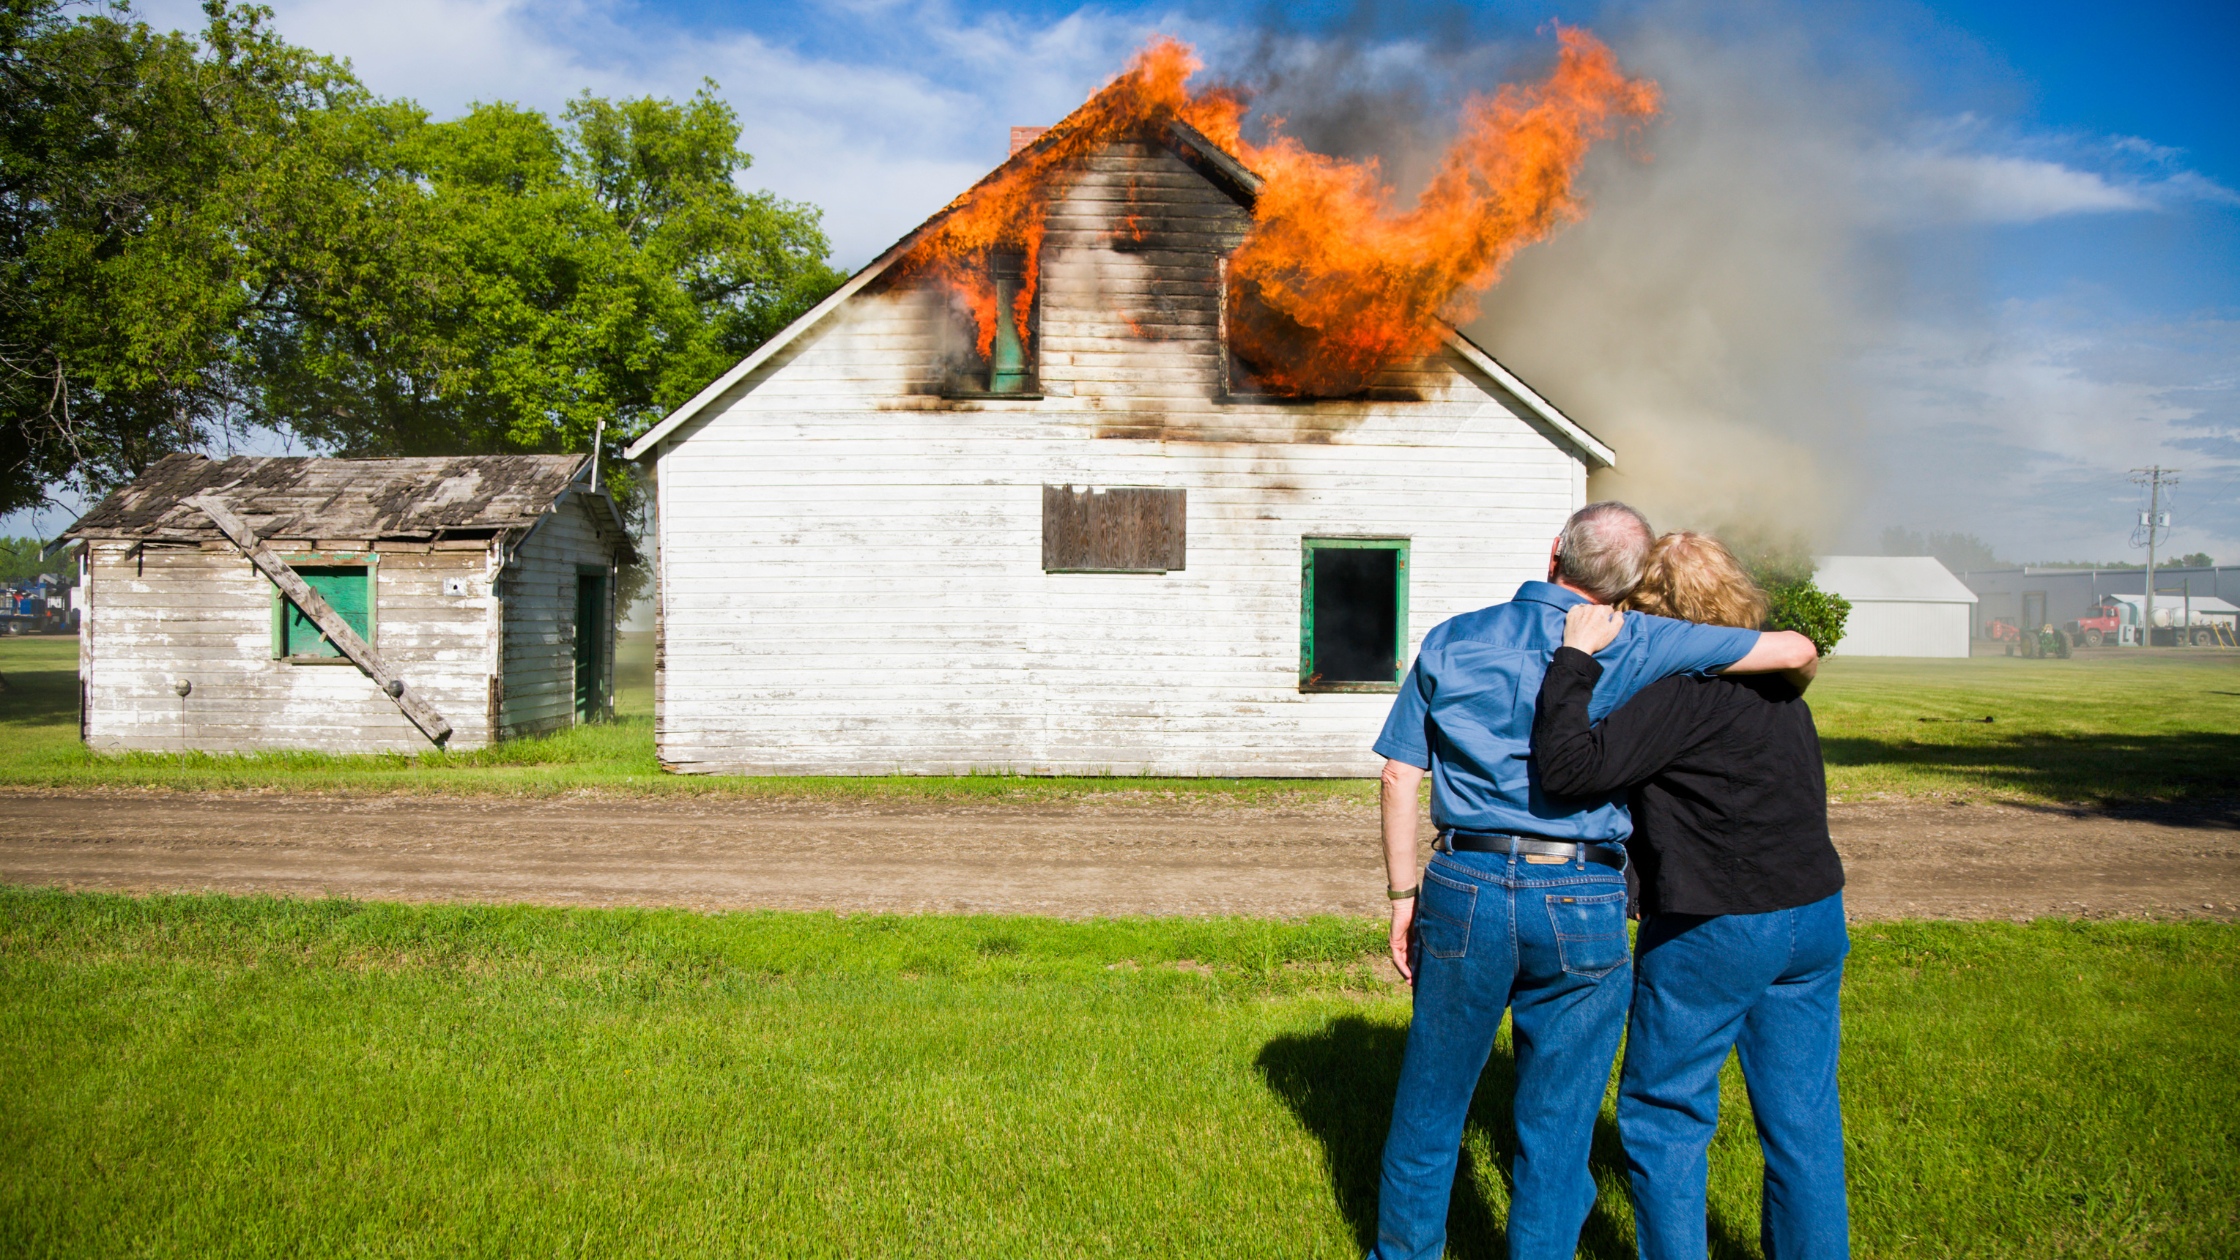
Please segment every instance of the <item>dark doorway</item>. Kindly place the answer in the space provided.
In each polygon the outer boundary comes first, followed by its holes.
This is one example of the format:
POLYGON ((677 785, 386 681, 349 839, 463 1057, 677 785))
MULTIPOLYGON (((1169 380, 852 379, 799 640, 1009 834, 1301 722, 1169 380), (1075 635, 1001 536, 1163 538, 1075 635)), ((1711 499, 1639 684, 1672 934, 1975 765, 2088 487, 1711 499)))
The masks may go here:
POLYGON ((575 668, 575 712, 579 722, 599 721, 606 717, 608 688, 606 676, 608 627, 607 576, 603 571, 579 572, 576 590, 574 662, 575 668))
POLYGON ((1308 539, 1306 543, 1302 621, 1302 686, 1310 689, 1391 690, 1405 666, 1406 630, 1406 543, 1398 539, 1308 539))

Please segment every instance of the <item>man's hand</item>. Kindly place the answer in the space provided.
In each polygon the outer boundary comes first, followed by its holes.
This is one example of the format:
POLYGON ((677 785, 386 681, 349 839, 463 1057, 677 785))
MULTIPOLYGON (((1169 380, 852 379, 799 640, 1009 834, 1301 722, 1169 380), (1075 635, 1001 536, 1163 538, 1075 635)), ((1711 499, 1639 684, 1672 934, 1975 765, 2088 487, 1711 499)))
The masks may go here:
POLYGON ((1389 945, 1392 961, 1404 980, 1412 985, 1414 979, 1411 956, 1416 897, 1393 902, 1389 945))
POLYGON ((1582 604, 1573 606, 1566 614, 1563 646, 1574 648, 1592 655, 1612 643, 1622 629, 1624 613, 1605 605, 1582 604))

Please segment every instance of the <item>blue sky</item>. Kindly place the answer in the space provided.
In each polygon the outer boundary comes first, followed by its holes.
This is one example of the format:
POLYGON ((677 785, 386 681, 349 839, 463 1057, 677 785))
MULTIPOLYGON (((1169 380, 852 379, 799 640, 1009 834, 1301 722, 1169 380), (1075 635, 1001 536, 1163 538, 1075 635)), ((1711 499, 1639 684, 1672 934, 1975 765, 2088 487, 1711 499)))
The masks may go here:
MULTIPOLYGON (((1459 95, 1546 67, 1549 18, 1589 26, 1666 88, 1667 116, 1628 153, 1613 147, 1589 165, 1590 218, 1520 258, 1475 327, 1495 351, 1620 449, 1621 475, 1606 484, 1673 524, 1757 519, 1811 531, 1829 549, 1863 549, 1888 525, 1975 531, 2012 559, 2125 558, 2134 497, 2127 470, 2153 461, 2183 467, 2176 545, 2240 564, 2240 107, 2230 68, 2240 50, 2240 4, 1630 2, 1541 4, 956 4, 933 0, 810 0, 784 5, 691 0, 274 0, 279 27, 296 42, 349 57, 369 87, 449 113, 490 98, 553 109, 574 93, 685 95, 707 76, 742 113, 753 183, 823 207, 838 262, 857 266, 1001 158, 1009 124, 1051 122, 1115 71, 1148 33, 1172 31, 1197 45, 1215 74, 1254 83, 1305 139, 1382 155, 1398 183, 1431 150, 1459 95)), ((194 25, 191 0, 143 4, 160 25, 194 25)))

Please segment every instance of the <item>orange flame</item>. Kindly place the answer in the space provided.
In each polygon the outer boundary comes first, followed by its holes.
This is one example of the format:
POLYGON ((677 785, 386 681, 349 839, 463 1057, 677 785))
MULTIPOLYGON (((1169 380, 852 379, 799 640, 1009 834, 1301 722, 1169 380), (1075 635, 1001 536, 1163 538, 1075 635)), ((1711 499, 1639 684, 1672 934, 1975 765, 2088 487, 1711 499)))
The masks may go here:
POLYGON ((1169 37, 1153 39, 1118 77, 1021 155, 957 199, 901 260, 901 272, 929 275, 958 293, 976 321, 980 353, 989 353, 999 316, 991 262, 1001 252, 1024 256, 1023 280, 1010 316, 1024 338, 1034 297, 1048 201, 1057 182, 1111 142, 1155 136, 1172 119, 1189 123, 1264 179, 1254 207, 1254 227, 1229 261, 1230 346, 1271 393, 1326 398, 1359 392, 1381 370, 1434 352, 1444 335, 1442 321, 1462 323, 1475 315, 1475 297, 1494 282, 1515 252, 1583 213, 1573 183, 1590 146, 1627 120, 1638 125, 1659 111, 1659 90, 1651 80, 1625 78, 1609 48, 1580 28, 1558 27, 1559 63, 1545 82, 1468 100, 1458 135, 1413 210, 1397 212, 1375 161, 1354 162, 1313 153, 1289 136, 1252 146, 1240 134, 1245 104, 1228 88, 1187 91, 1184 83, 1201 65, 1188 47, 1169 37))

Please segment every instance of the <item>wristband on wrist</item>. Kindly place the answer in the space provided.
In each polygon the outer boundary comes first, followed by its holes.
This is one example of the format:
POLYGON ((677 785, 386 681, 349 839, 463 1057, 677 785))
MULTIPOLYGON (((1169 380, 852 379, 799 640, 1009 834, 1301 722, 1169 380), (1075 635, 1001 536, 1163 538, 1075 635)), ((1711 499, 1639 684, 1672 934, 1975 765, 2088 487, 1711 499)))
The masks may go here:
POLYGON ((1420 889, 1420 884, 1403 890, 1388 890, 1388 900, 1397 901, 1416 898, 1420 889))

